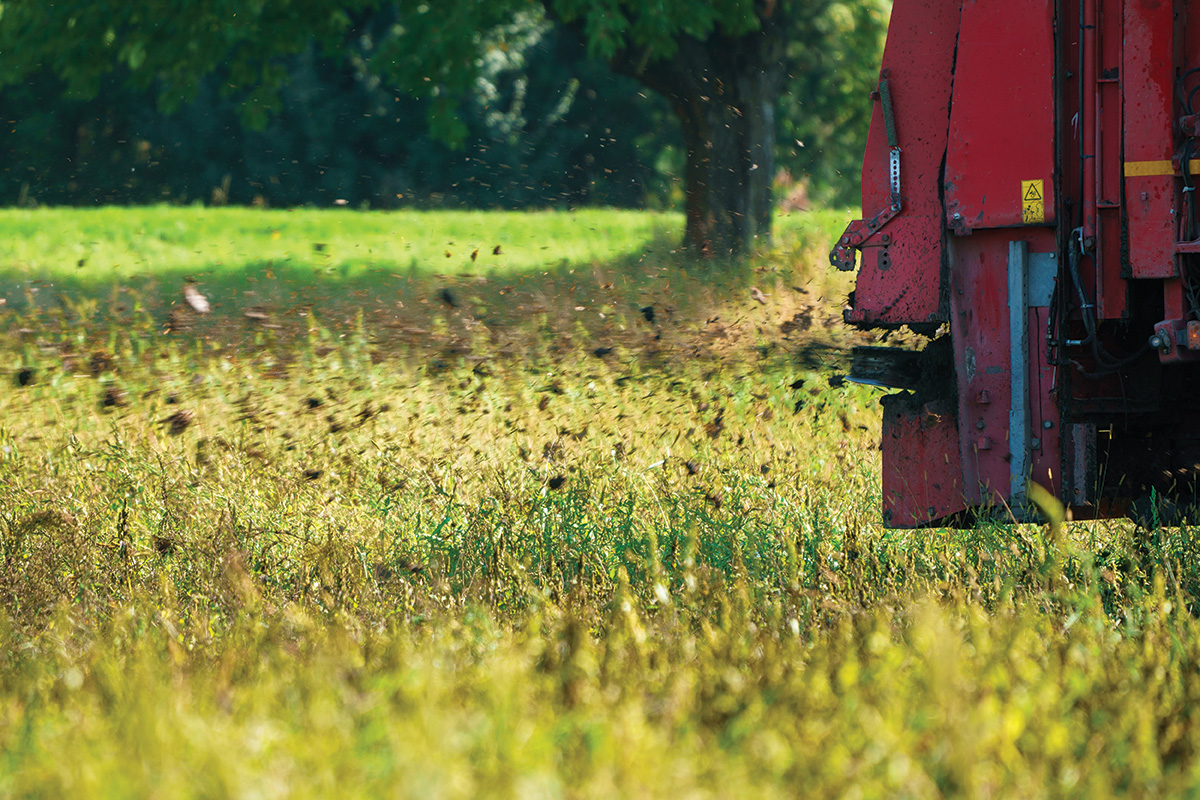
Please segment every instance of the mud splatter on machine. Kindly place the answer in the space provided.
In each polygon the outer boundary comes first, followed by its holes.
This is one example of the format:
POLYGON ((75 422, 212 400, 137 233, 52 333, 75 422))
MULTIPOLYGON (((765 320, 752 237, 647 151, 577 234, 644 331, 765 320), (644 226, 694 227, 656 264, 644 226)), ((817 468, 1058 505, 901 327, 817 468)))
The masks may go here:
POLYGON ((883 398, 883 515, 894 528, 958 522, 985 508, 1029 519, 1028 482, 1047 488, 1080 516, 1114 516, 1143 511, 1166 521, 1195 503, 1200 466, 1200 229, 1195 188, 1200 176, 1200 3, 1173 0, 895 0, 862 173, 863 219, 848 226, 830 257, 841 270, 859 269, 847 321, 862 328, 911 328, 932 338, 921 352, 885 347, 857 349, 850 378, 899 389, 883 398))

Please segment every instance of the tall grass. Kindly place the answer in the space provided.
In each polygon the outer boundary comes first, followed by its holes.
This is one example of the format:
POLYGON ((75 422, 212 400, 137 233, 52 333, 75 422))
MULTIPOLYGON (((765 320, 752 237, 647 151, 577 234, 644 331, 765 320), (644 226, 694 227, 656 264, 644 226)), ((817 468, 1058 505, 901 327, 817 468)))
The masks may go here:
MULTIPOLYGON (((1196 789, 1197 563, 1190 529, 1142 534, 1125 525, 1090 523, 1060 531, 984 523, 972 531, 888 531, 878 526, 878 412, 874 391, 829 382, 847 335, 824 328, 837 313, 837 284, 814 273, 825 239, 803 230, 744 268, 702 270, 637 250, 525 276, 479 306, 437 299, 470 284, 420 272, 411 279, 425 317, 374 316, 338 298, 246 317, 243 304, 171 321, 183 302, 174 278, 0 311, 7 384, 0 397, 0 796, 946 796, 1180 795, 1196 789)), ((350 215, 313 215, 308 233, 334 239, 316 226, 350 215)), ((377 296, 387 283, 346 280, 377 296)))

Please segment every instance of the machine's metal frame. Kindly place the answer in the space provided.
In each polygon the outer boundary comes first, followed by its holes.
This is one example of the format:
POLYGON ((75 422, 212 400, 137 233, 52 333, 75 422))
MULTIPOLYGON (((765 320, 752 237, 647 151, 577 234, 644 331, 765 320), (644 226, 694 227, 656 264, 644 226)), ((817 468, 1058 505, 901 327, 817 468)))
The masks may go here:
POLYGON ((862 172, 863 219, 849 226, 830 256, 834 266, 859 270, 848 323, 867 328, 909 327, 936 340, 918 357, 920 375, 913 376, 913 353, 895 353, 898 369, 882 368, 880 348, 872 348, 851 377, 904 390, 885 397, 883 511, 888 525, 908 527, 965 520, 980 509, 1001 508, 1018 519, 1031 517, 1026 486, 1036 481, 1083 515, 1121 515, 1142 495, 1195 499, 1200 459, 1200 287, 1200 230, 1192 175, 1200 172, 1200 4, 1185 0, 895 0, 862 172))

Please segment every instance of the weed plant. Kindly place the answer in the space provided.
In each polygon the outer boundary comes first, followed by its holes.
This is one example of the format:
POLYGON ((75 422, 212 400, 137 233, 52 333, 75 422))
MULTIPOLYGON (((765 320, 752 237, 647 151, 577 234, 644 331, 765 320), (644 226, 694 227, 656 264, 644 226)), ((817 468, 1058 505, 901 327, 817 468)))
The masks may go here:
MULTIPOLYGON (((1035 527, 985 522, 971 530, 888 531, 879 525, 878 395, 831 379, 849 335, 829 328, 843 287, 813 276, 823 238, 797 238, 736 271, 626 253, 497 276, 449 277, 427 267, 412 272, 400 299, 390 278, 344 279, 376 305, 343 294, 318 303, 310 275, 272 277, 272 302, 219 301, 238 284, 207 277, 197 285, 216 308, 200 315, 180 292, 188 265, 146 284, 113 283, 0 306, 5 386, 0 401, 0 796, 703 797, 1182 796, 1200 788, 1194 715, 1200 696, 1197 552, 1190 529, 1143 534, 1117 522, 1035 527), (458 300, 473 285, 480 303, 458 300)), ((349 217, 313 214, 310 227, 349 217)))

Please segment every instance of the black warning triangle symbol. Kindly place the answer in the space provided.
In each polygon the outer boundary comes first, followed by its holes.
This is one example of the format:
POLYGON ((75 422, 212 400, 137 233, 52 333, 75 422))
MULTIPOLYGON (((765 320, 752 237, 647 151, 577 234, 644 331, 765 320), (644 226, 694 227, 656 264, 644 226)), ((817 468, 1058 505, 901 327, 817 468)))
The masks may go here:
POLYGON ((1031 182, 1023 198, 1024 201, 1039 201, 1043 199, 1038 187, 1037 183, 1031 182))

